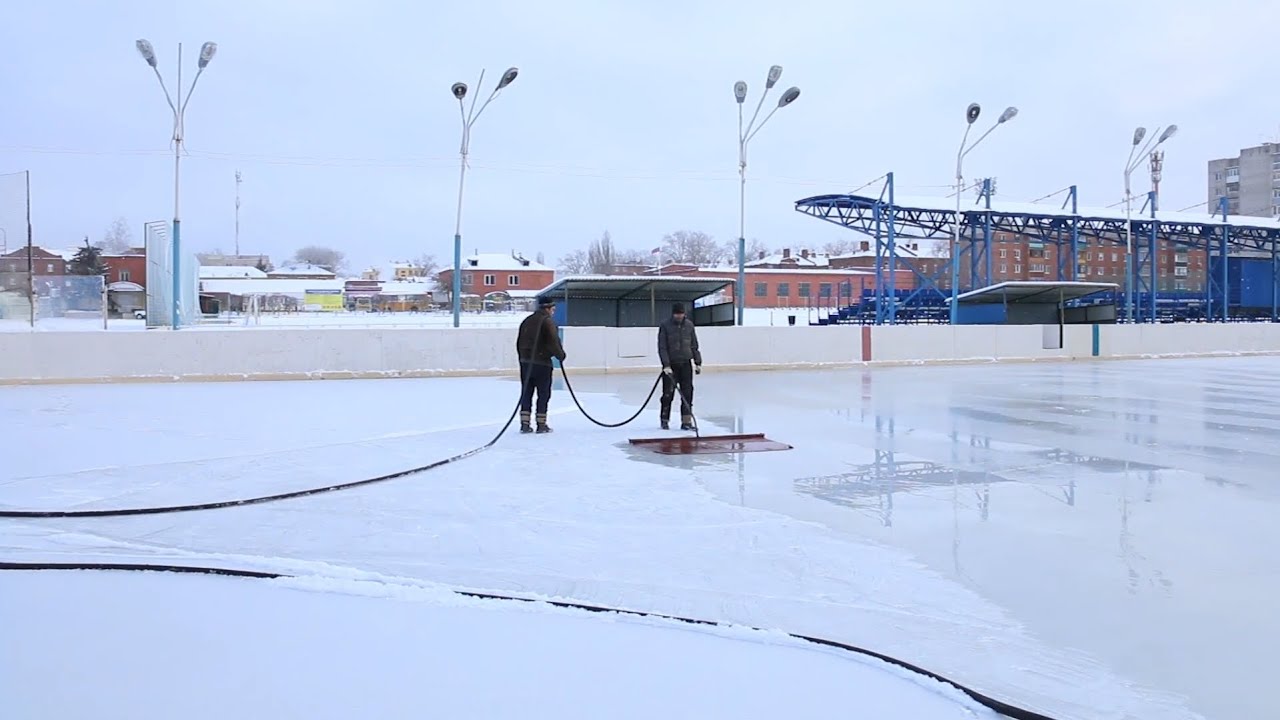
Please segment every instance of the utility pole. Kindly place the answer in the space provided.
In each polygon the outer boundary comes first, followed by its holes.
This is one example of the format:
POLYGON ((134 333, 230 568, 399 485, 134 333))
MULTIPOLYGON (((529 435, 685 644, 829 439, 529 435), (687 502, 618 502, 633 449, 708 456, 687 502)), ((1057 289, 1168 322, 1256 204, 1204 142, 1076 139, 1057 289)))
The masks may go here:
POLYGON ((236 191, 235 200, 235 254, 238 258, 240 254, 240 247, 239 240, 240 230, 239 213, 241 204, 240 197, 240 187, 242 180, 241 171, 237 170, 235 172, 236 191))
POLYGON ((1158 200, 1159 192, 1159 186, 1162 174, 1163 150, 1157 150, 1151 153, 1149 166, 1152 189, 1158 200))

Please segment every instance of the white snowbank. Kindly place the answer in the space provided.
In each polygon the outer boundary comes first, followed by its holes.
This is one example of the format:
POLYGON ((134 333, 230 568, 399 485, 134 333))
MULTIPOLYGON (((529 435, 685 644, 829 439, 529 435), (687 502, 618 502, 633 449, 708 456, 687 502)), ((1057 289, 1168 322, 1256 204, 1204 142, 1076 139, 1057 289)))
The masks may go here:
POLYGON ((669 622, 555 609, 548 606, 462 599, 440 588, 391 588, 331 579, 264 581, 163 574, 12 572, 0 574, 0 617, 24 619, 8 625, 0 667, 7 718, 109 719, 340 718, 667 718, 684 717, 789 718, 847 716, 925 720, 996 717, 949 687, 894 671, 875 661, 765 633, 705 630, 669 622))

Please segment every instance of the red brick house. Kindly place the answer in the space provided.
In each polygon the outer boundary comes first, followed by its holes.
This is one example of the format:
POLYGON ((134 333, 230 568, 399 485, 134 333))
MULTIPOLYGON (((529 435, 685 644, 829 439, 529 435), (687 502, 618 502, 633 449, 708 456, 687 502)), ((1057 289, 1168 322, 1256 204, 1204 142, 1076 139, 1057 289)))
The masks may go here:
POLYGON ((123 282, 134 283, 145 289, 147 268, 145 248, 131 248, 123 253, 103 253, 101 257, 102 261, 109 269, 106 279, 108 286, 114 283, 123 282))
MULTIPOLYGON (((463 296, 487 297, 505 295, 511 298, 533 298, 537 292, 553 283, 555 276, 554 269, 513 252, 509 255, 494 253, 478 253, 462 259, 461 285, 463 296)), ((438 274, 438 291, 436 295, 451 303, 453 268, 447 268, 438 274)))

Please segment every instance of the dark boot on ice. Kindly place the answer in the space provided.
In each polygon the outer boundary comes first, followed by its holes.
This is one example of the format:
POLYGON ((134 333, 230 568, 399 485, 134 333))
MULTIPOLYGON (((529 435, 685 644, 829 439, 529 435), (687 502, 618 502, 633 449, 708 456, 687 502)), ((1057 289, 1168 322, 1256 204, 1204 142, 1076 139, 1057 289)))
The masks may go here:
POLYGON ((537 422, 536 433, 542 434, 552 432, 552 428, 547 423, 547 418, 545 414, 537 414, 537 422))
POLYGON ((660 428, 663 430, 669 430, 669 422, 668 418, 660 418, 660 428))
POLYGON ((681 430, 688 431, 696 429, 693 423, 693 419, 691 415, 682 416, 681 426, 681 430))
POLYGON ((521 412, 520 415, 520 433, 531 433, 535 431, 531 424, 531 413, 521 412))

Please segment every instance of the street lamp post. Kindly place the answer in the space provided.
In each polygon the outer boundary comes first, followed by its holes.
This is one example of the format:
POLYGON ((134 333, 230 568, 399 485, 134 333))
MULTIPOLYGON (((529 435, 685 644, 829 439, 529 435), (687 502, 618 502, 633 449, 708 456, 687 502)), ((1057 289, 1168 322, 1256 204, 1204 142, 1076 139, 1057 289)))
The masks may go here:
POLYGON ((738 133, 739 151, 740 195, 740 231, 738 241, 738 278, 735 293, 737 309, 737 325, 744 325, 746 290, 745 269, 746 255, 745 232, 745 195, 747 156, 746 152, 749 141, 760 131, 777 110, 787 106, 798 98, 800 91, 798 87, 791 87, 784 92, 776 105, 757 128, 755 122, 769 92, 776 84, 780 77, 782 70, 781 66, 775 65, 770 67, 767 75, 765 91, 761 96, 754 114, 744 130, 743 119, 743 106, 747 93, 747 84, 743 81, 739 81, 734 84, 734 95, 739 108, 739 129, 738 133))
MULTIPOLYGON (((1130 154, 1124 173, 1125 208, 1126 218, 1125 292, 1126 318, 1131 324, 1135 319, 1136 264, 1134 260, 1134 250, 1132 238, 1132 221, 1131 210, 1132 198, 1130 178, 1133 170, 1145 162, 1156 149, 1177 132, 1177 125, 1169 125, 1158 137, 1151 140, 1140 150, 1138 146, 1146 136, 1146 128, 1140 126, 1134 130, 1130 154)), ((1150 289, 1155 293, 1155 288, 1150 289)))
POLYGON ((966 127, 962 142, 957 154, 955 183, 956 207, 953 225, 953 235, 950 252, 951 270, 951 283, 950 321, 953 325, 957 322, 960 279, 959 251, 961 218, 961 203, 963 188, 963 159, 999 126, 1016 117, 1018 110, 1015 106, 1008 106, 994 125, 969 146, 968 139, 971 128, 981 114, 981 106, 977 103, 971 103, 966 110, 966 127))
MULTIPOLYGON (((477 111, 475 106, 478 95, 473 96, 470 108, 464 108, 463 102, 468 92, 468 87, 465 83, 457 82, 452 85, 451 92, 458 101, 462 123, 462 135, 460 147, 460 169, 457 210, 454 241, 454 258, 451 295, 452 299, 453 328, 460 327, 461 303, 461 265, 462 253, 461 230, 463 194, 471 129, 489 103, 495 99, 500 91, 512 83, 518 75, 518 68, 510 67, 503 74, 499 82, 484 104, 477 111)), ((477 86, 477 94, 483 81, 484 72, 482 69, 477 86)))
MULTIPOLYGON (((171 244, 172 296, 171 301, 171 328, 177 330, 180 325, 180 304, 181 292, 180 269, 180 162, 184 139, 184 123, 185 111, 198 80, 216 53, 217 45, 213 42, 205 42, 201 49, 195 77, 184 99, 180 93, 181 104, 175 104, 158 69, 156 56, 152 44, 143 38, 136 41, 136 48, 146 62, 154 71, 173 114, 174 182, 174 211, 171 244)), ((182 93, 182 44, 178 44, 177 90, 182 93)))

